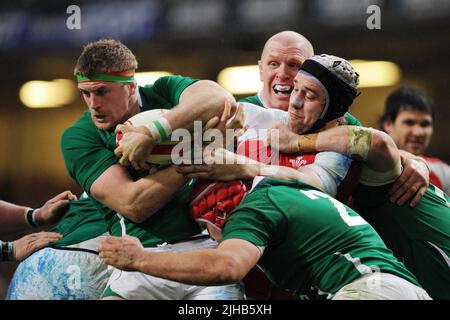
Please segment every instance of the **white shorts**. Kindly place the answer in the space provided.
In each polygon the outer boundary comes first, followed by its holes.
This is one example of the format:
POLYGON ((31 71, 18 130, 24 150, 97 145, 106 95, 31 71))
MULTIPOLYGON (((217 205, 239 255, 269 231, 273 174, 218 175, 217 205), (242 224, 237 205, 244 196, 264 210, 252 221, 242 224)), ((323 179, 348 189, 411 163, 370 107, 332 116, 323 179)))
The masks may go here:
POLYGON ((367 274, 341 288, 334 296, 331 300, 432 300, 426 291, 404 279, 389 273, 375 272, 376 273, 367 274))
POLYGON ((11 300, 95 300, 99 299, 106 286, 108 280, 111 274, 106 265, 98 256, 94 251, 98 245, 102 237, 100 237, 75 245, 60 249, 50 248, 45 248, 36 252, 20 263, 10 283, 6 299, 11 300))
MULTIPOLYGON (((103 297, 116 296, 129 300, 241 300, 245 297, 242 283, 220 286, 200 286, 185 284, 156 277, 137 272, 127 272, 114 268, 103 297)), ((203 248, 213 248, 217 247, 217 242, 209 238, 200 238, 202 239, 192 240, 175 244, 164 244, 154 248, 146 248, 145 250, 160 252, 180 252, 203 248)))

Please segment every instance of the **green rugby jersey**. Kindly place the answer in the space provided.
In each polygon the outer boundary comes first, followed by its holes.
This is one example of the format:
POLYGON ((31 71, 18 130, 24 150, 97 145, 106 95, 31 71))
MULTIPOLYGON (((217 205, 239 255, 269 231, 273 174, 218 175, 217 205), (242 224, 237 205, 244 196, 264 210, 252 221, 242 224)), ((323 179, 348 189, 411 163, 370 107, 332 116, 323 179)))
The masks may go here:
MULTIPOLYGON (((246 102, 258 105, 264 107, 265 107, 264 104, 259 97, 257 93, 256 95, 253 96, 245 97, 239 100, 239 102, 246 102)), ((346 121, 346 124, 349 125, 361 126, 361 124, 358 119, 348 112, 346 112, 344 116, 346 121)))
POLYGON ((87 195, 83 194, 78 200, 70 201, 69 208, 58 225, 49 231, 60 233, 64 237, 50 245, 53 247, 64 247, 70 245, 81 243, 81 242, 95 238, 107 232, 107 226, 104 217, 98 212, 96 207, 87 195))
POLYGON ((427 189, 419 204, 413 208, 409 206, 409 202, 401 206, 390 201, 388 191, 392 184, 379 187, 371 187, 360 185, 354 196, 354 202, 356 210, 375 228, 387 245, 394 253, 417 278, 420 283, 433 299, 450 299, 450 199, 443 191, 431 184, 427 189))
MULTIPOLYGON (((78 121, 64 132, 61 141, 61 145, 65 163, 69 173, 82 187, 89 194, 92 183, 111 166, 117 163, 119 159, 113 154, 116 146, 116 133, 97 129, 91 119, 90 113, 87 109, 78 121)), ((188 206, 190 193, 192 185, 187 184, 177 193, 172 201, 144 222, 139 224, 134 223, 125 218, 126 233, 139 238, 144 246, 153 246, 165 242, 172 242, 186 239, 200 232, 200 227, 188 216, 188 206)), ((180 76, 161 77, 152 85, 139 87, 139 94, 142 102, 141 111, 145 111, 153 109, 170 109, 178 104, 180 96, 187 87, 197 80, 180 76)), ((97 209, 107 221, 109 231, 112 235, 121 236, 122 231, 118 214, 92 198, 93 202, 97 209)), ((137 172, 128 167, 130 175, 136 179, 143 176, 143 172, 137 172)))
POLYGON ((258 263, 263 269, 270 280, 276 285, 291 292, 296 298, 321 299, 330 299, 341 288, 364 274, 378 271, 393 274, 417 285, 415 277, 393 255, 372 227, 353 210, 317 189, 299 181, 285 181, 265 178, 243 201, 225 223, 223 231, 223 240, 235 238, 247 240, 259 247, 265 248, 262 256, 258 263))

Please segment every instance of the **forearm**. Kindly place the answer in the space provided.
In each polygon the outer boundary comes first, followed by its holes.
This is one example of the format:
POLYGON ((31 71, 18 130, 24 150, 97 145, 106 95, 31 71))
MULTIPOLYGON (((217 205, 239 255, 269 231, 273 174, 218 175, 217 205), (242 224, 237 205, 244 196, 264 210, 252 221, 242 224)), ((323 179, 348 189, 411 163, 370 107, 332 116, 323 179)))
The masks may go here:
POLYGON ((215 82, 207 80, 202 80, 193 84, 184 90, 181 96, 179 105, 166 114, 165 117, 174 131, 177 128, 184 128, 190 130, 194 128, 193 120, 201 120, 203 125, 209 120, 215 116, 221 116, 226 101, 236 102, 233 96, 215 82))
POLYGON ((134 183, 129 196, 128 205, 132 207, 132 212, 138 213, 137 222, 142 222, 151 216, 163 207, 173 198, 175 194, 188 180, 178 173, 176 171, 174 165, 164 170, 161 170, 157 172, 140 179, 134 183))
MULTIPOLYGON (((265 164, 242 155, 232 154, 233 159, 219 159, 226 163, 229 161, 234 164, 228 166, 229 173, 233 175, 233 179, 241 179, 251 181, 257 176, 264 176, 284 180, 300 180, 322 190, 324 189, 324 184, 315 172, 308 168, 301 168, 297 170, 286 166, 282 166, 265 164), (234 174, 230 173, 234 171, 234 174)), ((225 171, 222 176, 226 175, 225 171)))
POLYGON ((251 181, 257 176, 265 176, 285 180, 299 180, 308 179, 305 174, 289 167, 265 164, 242 155, 226 152, 224 158, 213 159, 224 163, 225 169, 219 173, 215 173, 213 177, 219 175, 223 177, 230 173, 232 179, 239 179, 251 181), (229 155, 229 159, 225 157, 229 155), (228 166, 227 163, 231 163, 228 166))
POLYGON ((362 161, 366 166, 375 171, 381 172, 385 172, 390 170, 396 166, 400 160, 398 150, 391 138, 386 134, 378 130, 368 128, 349 126, 340 126, 317 133, 304 136, 299 136, 299 140, 300 150, 304 152, 323 151, 332 151, 340 153, 352 158, 352 159, 362 161))
POLYGON ((16 235, 31 229, 31 226, 26 222, 25 217, 25 211, 26 207, 20 206, 3 201, 0 200, 0 213, 1 211, 0 220, 0 235, 3 237, 7 237, 12 234, 16 235))
POLYGON ((95 181, 91 187, 91 192, 92 196, 109 208, 121 214, 134 222, 138 223, 142 222, 151 216, 164 206, 187 181, 184 176, 176 172, 175 168, 172 166, 154 173, 135 181, 133 181, 124 168, 119 165, 114 165, 107 170, 95 181))
POLYGON ((234 273, 229 271, 234 269, 233 261, 225 254, 216 249, 202 249, 188 252, 174 253, 158 252, 160 253, 146 251, 134 262, 132 268, 136 270, 150 275, 188 284, 209 286, 214 285, 221 285, 234 283, 240 280, 235 278, 234 273))

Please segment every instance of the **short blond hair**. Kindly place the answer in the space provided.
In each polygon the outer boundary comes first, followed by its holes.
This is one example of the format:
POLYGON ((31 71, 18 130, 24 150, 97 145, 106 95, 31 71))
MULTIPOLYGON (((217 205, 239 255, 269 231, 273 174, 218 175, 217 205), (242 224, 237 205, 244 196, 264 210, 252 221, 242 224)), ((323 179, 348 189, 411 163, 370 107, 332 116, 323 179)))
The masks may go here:
POLYGON ((84 46, 83 51, 79 57, 74 72, 75 75, 80 74, 84 76, 91 76, 97 73, 104 72, 119 72, 137 69, 138 65, 136 58, 129 48, 118 40, 112 39, 101 39, 96 41, 91 42, 84 46))

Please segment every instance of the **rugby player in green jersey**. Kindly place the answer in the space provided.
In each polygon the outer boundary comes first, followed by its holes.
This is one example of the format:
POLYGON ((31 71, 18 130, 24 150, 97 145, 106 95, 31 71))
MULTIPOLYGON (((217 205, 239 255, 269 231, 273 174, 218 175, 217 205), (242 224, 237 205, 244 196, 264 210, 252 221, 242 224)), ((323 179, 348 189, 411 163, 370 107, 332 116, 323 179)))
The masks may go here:
MULTIPOLYGON (((154 247, 160 244, 186 240, 200 232, 199 228, 182 213, 187 210, 186 203, 190 190, 190 185, 186 185, 169 205, 164 206, 187 181, 172 169, 165 169, 149 178, 137 179, 142 174, 130 168, 125 169, 117 163, 136 165, 131 160, 126 163, 123 156, 119 161, 113 153, 116 146, 114 129, 131 116, 143 110, 178 107, 165 118, 160 119, 166 134, 180 122, 188 128, 190 123, 182 108, 187 108, 193 119, 199 115, 210 118, 216 114, 220 114, 226 99, 232 103, 234 99, 215 83, 176 76, 162 78, 153 85, 138 87, 133 77, 137 62, 132 52, 117 40, 101 40, 87 45, 78 62, 75 72, 82 93, 89 108, 74 126, 66 130, 62 138, 63 154, 70 173, 89 195, 71 203, 68 215, 55 230, 64 234, 64 238, 54 244, 54 248, 49 248, 32 257, 21 266, 10 288, 9 297, 13 299, 96 299, 105 286, 104 280, 108 275, 105 265, 95 255, 99 240, 107 230, 117 234, 125 232, 141 236, 146 245, 154 247), (67 271, 67 264, 79 266, 78 270, 72 270, 74 276, 81 275, 73 286, 67 279, 73 275, 67 271), (181 214, 178 225, 167 227, 165 221, 181 214), (113 182, 121 187, 109 193, 108 186, 113 182), (47 266, 37 269, 36 259, 42 262, 39 266, 47 266), (151 221, 145 222, 146 218, 153 215, 151 221), (119 217, 114 213, 120 211, 123 216, 119 217), (96 190, 91 194, 91 184, 96 190), (109 209, 103 202, 115 209, 109 209)), ((126 144, 137 140, 152 144, 158 137, 134 134, 134 140, 125 134, 122 143, 126 144)), ((222 298, 242 298, 240 287, 227 291, 231 294, 222 298)), ((206 299, 211 289, 194 288, 190 293, 191 297, 203 292, 206 299)), ((166 295, 163 291, 161 298, 186 298, 182 291, 178 297, 170 296, 170 292, 166 295)), ((215 243, 204 239, 193 245, 210 245, 215 243)), ((221 291, 216 289, 210 298, 220 298, 221 291)), ((121 296, 109 290, 107 295, 121 296)), ((154 297, 137 295, 132 298, 154 297)))
MULTIPOLYGON (((399 205, 389 200, 389 191, 402 172, 402 163, 414 160, 424 163, 423 159, 398 150, 393 140, 387 134, 377 130, 351 126, 343 126, 305 135, 296 135, 302 130, 284 125, 277 125, 275 129, 278 137, 276 148, 284 153, 303 153, 332 151, 339 152, 355 159, 363 161, 363 168, 359 188, 353 198, 356 210, 373 225, 388 246, 395 254, 417 277, 421 285, 436 299, 450 299, 450 212, 448 196, 433 184, 425 188, 420 182, 410 178, 400 184, 400 189, 408 189, 413 196, 411 205, 405 204, 399 205)), ((301 91, 292 92, 292 100, 301 99, 301 91)), ((295 80, 300 84, 301 71, 295 80)), ((209 176, 218 176, 210 171, 209 176)), ((336 67, 341 66, 336 59, 336 67)), ((268 143, 272 142, 269 133, 268 143)), ((324 82, 319 76, 319 81, 324 82)), ((326 57, 323 58, 325 65, 326 57)))
MULTIPOLYGON (((298 34, 293 32, 286 31, 275 35, 269 39, 264 47, 259 63, 261 79, 263 82, 263 89, 257 95, 239 100, 263 106, 266 108, 272 107, 287 110, 287 103, 293 87, 292 81, 297 74, 297 69, 312 53, 312 46, 305 38, 298 34)), ((428 182, 424 181, 424 177, 428 175, 424 169, 425 165, 419 162, 422 159, 409 155, 405 155, 404 170, 400 178, 395 181, 386 192, 390 192, 391 198, 385 198, 402 206, 409 199, 413 198, 411 202, 412 206, 416 205, 424 194, 428 186, 428 182)), ((448 268, 444 268, 445 264, 445 260, 439 259, 442 266, 436 265, 440 271, 441 277, 434 277, 434 282, 442 284, 448 283, 448 280, 443 282, 443 275, 448 275, 448 268)), ((345 116, 346 123, 350 125, 360 125, 351 115, 347 112, 345 116)), ((443 236, 442 240, 449 237, 448 233, 435 233, 443 236)), ((422 268, 429 277, 433 272, 426 272, 427 268, 422 268)), ((294 152, 299 152, 298 148, 285 151, 294 152)), ((287 144, 291 143, 297 140, 286 140, 287 144)), ((437 223, 437 225, 448 225, 448 223, 437 223)), ((334 143, 337 139, 327 140, 334 143)), ((285 146, 289 148, 292 146, 285 146)), ((400 206, 392 205, 394 207, 400 206)))
MULTIPOLYGON (((309 40, 299 33, 292 31, 282 31, 270 37, 266 42, 262 51, 260 60, 258 62, 260 77, 263 84, 261 91, 254 95, 240 99, 239 101, 251 103, 266 108, 274 108, 282 110, 288 110, 290 95, 294 87, 293 80, 296 76, 300 67, 307 58, 313 56, 314 52, 313 47, 309 40)), ((399 182, 404 179, 408 173, 413 174, 413 178, 420 182, 426 186, 428 185, 426 171, 411 162, 406 169, 399 182)), ((344 116, 339 120, 341 124, 356 125, 361 125, 359 121, 347 111, 344 116)), ((400 198, 405 199, 411 196, 410 194, 404 196, 408 189, 401 192, 395 184, 391 189, 394 202, 400 198)), ((258 288, 255 288, 256 291, 262 291, 258 288)))
POLYGON ((57 226, 50 230, 62 236, 45 248, 36 252, 19 264, 9 285, 6 299, 11 300, 98 300, 105 288, 111 272, 106 265, 98 256, 96 249, 102 238, 108 234, 105 218, 98 211, 85 192, 77 200, 73 200, 68 204, 67 209, 62 219, 57 226))
MULTIPOLYGON (((404 263, 407 268, 415 274, 421 284, 434 299, 450 299, 450 199, 443 191, 432 184, 428 188, 422 187, 418 183, 405 185, 418 195, 413 199, 412 205, 405 204, 401 205, 389 201, 389 189, 401 173, 401 166, 400 155, 403 151, 398 150, 393 140, 386 134, 375 129, 349 126, 343 126, 308 135, 296 135, 284 126, 277 126, 278 132, 280 138, 278 148, 283 152, 293 152, 336 151, 364 162, 359 186, 353 197, 355 209, 376 229, 386 244, 394 253, 397 258, 404 263)), ((411 156, 403 158, 409 161, 411 156)))
POLYGON ((264 178, 244 199, 238 207, 228 216, 224 226, 222 240, 216 249, 206 249, 180 253, 157 253, 144 250, 138 239, 131 237, 120 238, 110 237, 105 239, 99 248, 100 254, 108 264, 130 271, 136 270, 160 277, 195 285, 215 285, 240 281, 256 263, 263 268, 269 279, 278 286, 291 292, 298 299, 429 299, 427 293, 417 285, 415 277, 395 258, 371 226, 349 208, 328 195, 309 185, 298 181, 286 181, 264 178))
MULTIPOLYGON (((210 285, 233 282, 242 279, 256 263, 262 266, 271 281, 282 288, 288 290, 297 298, 324 299, 430 299, 425 291, 417 286, 415 278, 392 254, 370 225, 352 210, 330 196, 320 191, 334 179, 322 179, 320 175, 309 174, 289 168, 270 169, 259 163, 243 164, 236 162, 229 166, 225 160, 220 166, 231 171, 237 168, 248 168, 242 171, 230 172, 224 179, 245 178, 250 179, 257 175, 273 173, 278 176, 282 172, 291 172, 293 179, 307 181, 283 181, 265 178, 262 182, 256 179, 256 186, 231 214, 226 215, 222 241, 217 249, 207 250, 196 250, 186 253, 155 253, 144 250, 136 238, 106 238, 100 247, 100 254, 106 262, 126 270, 136 270, 178 281, 194 284, 210 285)), ((290 125, 307 130, 312 126, 322 113, 326 113, 328 109, 338 113, 347 109, 356 95, 357 76, 350 74, 352 83, 347 79, 343 81, 330 70, 323 84, 315 78, 296 83, 300 92, 313 92, 316 96, 301 102, 293 96, 297 110, 304 104, 305 116, 300 118, 296 109, 296 117, 290 119, 290 125), (339 89, 348 90, 343 98, 335 94, 339 89)), ((301 67, 312 74, 324 72, 323 60, 317 58, 301 67)), ((215 215, 222 212, 213 210, 201 218, 217 223, 215 215)), ((197 176, 204 177, 214 172, 210 171, 197 176)))
MULTIPOLYGON (((398 183, 398 178, 402 172, 400 161, 401 154, 404 163, 411 162, 406 169, 410 169, 418 163, 423 163, 422 159, 404 153, 400 154, 392 139, 387 135, 377 130, 353 127, 339 127, 318 133, 298 136, 290 130, 302 133, 305 120, 300 120, 301 127, 281 125, 276 126, 279 141, 275 147, 286 153, 336 151, 364 162, 361 180, 363 184, 354 197, 357 208, 379 231, 384 240, 406 266, 415 273, 421 283, 434 299, 448 299, 450 285, 449 258, 450 217, 447 197, 441 190, 432 185, 428 188, 412 177, 411 171, 403 170, 406 178, 397 188, 413 195, 411 206, 397 204, 389 201, 389 190, 393 183, 398 183)), ((220 179, 221 169, 208 169, 203 173, 189 175, 193 177, 208 177, 220 179)), ((292 93, 292 100, 308 100, 308 94, 303 95, 300 89, 292 93)), ((300 72, 296 79, 297 85, 305 81, 300 78, 305 75, 300 72)), ((306 105, 301 103, 300 110, 307 114, 306 105)), ((242 169, 244 177, 253 171, 247 169, 242 169)), ((409 195, 400 197, 401 202, 405 202, 409 195)), ((339 67, 339 59, 332 63, 339 67)), ((320 82, 324 80, 318 75, 320 82)), ((269 134, 268 142, 272 141, 269 134)), ((324 63, 327 57, 323 57, 324 63)), ((343 64, 344 68, 349 68, 343 64)))
MULTIPOLYGON (((108 231, 113 235, 136 235, 145 246, 161 250, 180 248, 187 250, 197 247, 214 247, 217 243, 204 236, 196 237, 202 231, 187 215, 191 183, 172 166, 148 174, 148 170, 137 171, 133 156, 142 150, 136 140, 146 146, 145 152, 151 153, 151 147, 171 134, 178 127, 188 128, 193 127, 193 120, 208 120, 222 113, 226 101, 235 104, 234 98, 222 88, 212 81, 199 80, 178 76, 161 77, 152 85, 138 87, 134 79, 137 62, 132 52, 119 41, 104 39, 86 45, 76 64, 75 71, 79 89, 88 107, 79 120, 64 132, 61 142, 64 159, 69 173, 87 193, 107 222, 108 231), (115 127, 141 111, 163 108, 172 110, 152 124, 161 130, 124 133, 120 145, 131 147, 118 158, 114 152, 116 145, 115 127)), ((102 297, 109 299, 193 299, 198 296, 207 299, 234 299, 243 298, 239 283, 222 288, 189 287, 136 273, 114 272, 102 297)))

